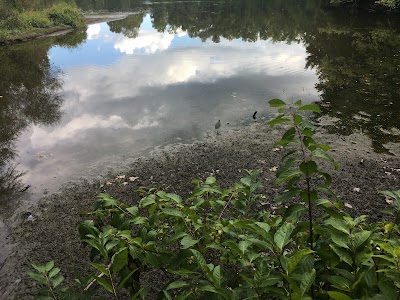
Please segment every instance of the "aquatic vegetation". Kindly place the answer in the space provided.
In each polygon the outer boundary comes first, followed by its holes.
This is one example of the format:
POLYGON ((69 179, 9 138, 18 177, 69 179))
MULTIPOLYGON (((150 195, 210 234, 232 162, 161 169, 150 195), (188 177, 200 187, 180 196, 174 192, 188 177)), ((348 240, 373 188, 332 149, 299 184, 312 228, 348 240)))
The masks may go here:
MULTIPOLYGON (((396 217, 394 222, 369 223, 367 216, 352 217, 343 210, 343 203, 330 188, 331 176, 327 171, 328 164, 337 169, 337 164, 328 153, 329 147, 314 140, 315 127, 300 113, 305 112, 320 112, 316 104, 303 104, 300 100, 290 105, 276 98, 269 102, 272 107, 278 108, 279 115, 268 123, 272 126, 283 124, 286 131, 276 145, 285 148, 286 152, 277 171, 275 184, 286 184, 286 192, 267 203, 261 202, 259 172, 250 170, 232 189, 222 189, 214 177, 208 177, 204 182, 196 180, 193 192, 188 199, 183 199, 178 195, 152 189, 141 189, 137 191, 143 196, 138 205, 132 206, 123 203, 106 194, 99 194, 94 210, 86 213, 91 218, 82 223, 79 228, 80 238, 91 248, 90 257, 94 274, 78 281, 82 286, 81 299, 89 299, 99 286, 111 294, 116 299, 123 299, 122 289, 130 294, 131 299, 145 299, 149 287, 141 286, 140 277, 149 268, 158 270, 171 278, 161 289, 159 297, 165 299, 302 299, 398 299, 400 295, 400 242, 399 219, 400 213, 399 192, 383 192, 394 201, 388 212, 396 217), (265 206, 278 204, 282 207, 275 212, 265 206)), ((36 271, 28 274, 45 287, 42 295, 52 299, 68 299, 69 289, 55 289, 62 280, 51 279, 60 271, 50 262, 43 266, 34 265, 36 271)))

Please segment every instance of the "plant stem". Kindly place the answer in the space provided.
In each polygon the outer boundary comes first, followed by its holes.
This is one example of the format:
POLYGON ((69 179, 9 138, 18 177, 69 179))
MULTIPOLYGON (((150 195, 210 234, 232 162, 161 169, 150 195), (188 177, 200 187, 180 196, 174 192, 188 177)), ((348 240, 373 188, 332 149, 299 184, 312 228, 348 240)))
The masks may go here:
POLYGON ((107 268, 109 275, 110 281, 112 286, 114 297, 117 300, 118 300, 118 298, 115 288, 112 277, 110 270, 110 264, 108 268, 107 268))

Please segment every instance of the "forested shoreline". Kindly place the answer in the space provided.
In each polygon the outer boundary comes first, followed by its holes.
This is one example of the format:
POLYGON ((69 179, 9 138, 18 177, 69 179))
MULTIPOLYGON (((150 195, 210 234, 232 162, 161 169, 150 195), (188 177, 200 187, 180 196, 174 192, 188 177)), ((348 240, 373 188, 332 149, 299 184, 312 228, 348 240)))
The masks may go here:
MULTIPOLYGON (((41 36, 55 31, 82 26, 85 24, 82 9, 85 11, 101 10, 105 11, 110 10, 130 10, 143 2, 139 0, 103 0, 99 1, 77 0, 36 0, 32 1, 24 0, 5 0, 0 3, 0 13, 3 17, 0 21, 0 44, 10 42, 27 40, 41 36)), ((337 8, 354 11, 361 10, 366 10, 371 12, 388 13, 398 12, 400 0, 380 0, 376 1, 366 0, 326 0, 321 2, 321 5, 326 8, 337 8)), ((285 1, 281 1, 281 5, 285 5, 285 1)))

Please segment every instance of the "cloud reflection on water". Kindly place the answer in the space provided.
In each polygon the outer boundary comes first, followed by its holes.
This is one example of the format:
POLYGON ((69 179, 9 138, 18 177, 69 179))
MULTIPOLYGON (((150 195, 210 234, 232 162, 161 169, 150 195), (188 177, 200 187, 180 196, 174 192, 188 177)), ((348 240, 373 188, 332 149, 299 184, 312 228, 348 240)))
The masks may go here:
POLYGON ((150 17, 146 16, 137 38, 130 38, 108 31, 105 23, 90 25, 87 32, 89 40, 78 50, 53 49, 52 59, 55 64, 60 64, 64 66, 63 91, 64 103, 62 109, 64 116, 60 124, 54 127, 32 126, 29 138, 21 142, 20 149, 22 168, 31 170, 26 180, 39 183, 46 180, 36 175, 49 176, 62 163, 63 173, 57 172, 61 182, 76 177, 85 166, 106 164, 124 155, 132 156, 148 148, 180 140, 186 141, 203 136, 207 130, 212 130, 216 119, 238 125, 243 119, 250 118, 255 109, 261 115, 266 114, 266 99, 274 97, 302 97, 309 101, 318 99, 318 95, 314 88, 317 78, 314 71, 304 69, 306 52, 302 44, 274 43, 270 41, 244 42, 238 40, 230 41, 223 39, 217 45, 209 41, 200 44, 181 31, 175 33, 161 32, 148 27, 150 17), (56 159, 39 163, 33 154, 50 153, 56 159), (75 63, 74 59, 87 51, 93 51, 85 54, 91 56, 92 63, 75 63), (102 49, 95 52, 90 49, 102 49))

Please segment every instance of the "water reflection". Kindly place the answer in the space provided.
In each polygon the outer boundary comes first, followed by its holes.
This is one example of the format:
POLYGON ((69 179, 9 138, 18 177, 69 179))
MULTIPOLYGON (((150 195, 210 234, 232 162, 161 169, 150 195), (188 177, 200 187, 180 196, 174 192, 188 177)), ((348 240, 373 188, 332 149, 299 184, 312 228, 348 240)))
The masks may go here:
POLYGON ((50 63, 48 56, 48 51, 52 44, 57 43, 64 46, 76 46, 77 42, 82 42, 85 33, 79 32, 62 38, 55 38, 48 40, 40 40, 30 43, 0 47, 0 60, 2 64, 0 71, 0 115, 0 202, 17 188, 17 180, 24 171, 17 171, 13 161, 18 154, 17 140, 29 126, 50 126, 56 124, 60 119, 62 115, 61 109, 62 99, 59 94, 61 84, 58 75, 61 71, 50 63))
POLYGON ((87 30, 88 40, 77 50, 71 51, 55 46, 49 52, 52 62, 63 68, 63 117, 59 125, 50 127, 33 126, 20 146, 21 152, 20 160, 24 168, 36 170, 24 178, 35 186, 39 186, 43 181, 52 183, 74 178, 76 174, 103 173, 108 164, 141 154, 156 146, 179 142, 188 142, 205 136, 207 131, 213 130, 217 118, 224 122, 223 128, 233 128, 244 122, 250 122, 254 110, 258 110, 260 116, 267 114, 265 99, 273 97, 299 97, 317 101, 318 95, 314 88, 316 77, 313 71, 304 69, 306 54, 304 47, 299 44, 274 43, 269 41, 246 42, 221 38, 218 44, 208 41, 202 42, 200 38, 191 38, 183 28, 169 26, 163 30, 154 29, 151 14, 138 14, 127 18, 137 23, 131 26, 126 20, 90 25, 87 30), (43 155, 46 159, 36 160, 37 155, 43 155))

